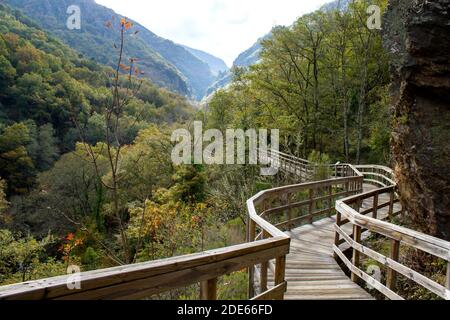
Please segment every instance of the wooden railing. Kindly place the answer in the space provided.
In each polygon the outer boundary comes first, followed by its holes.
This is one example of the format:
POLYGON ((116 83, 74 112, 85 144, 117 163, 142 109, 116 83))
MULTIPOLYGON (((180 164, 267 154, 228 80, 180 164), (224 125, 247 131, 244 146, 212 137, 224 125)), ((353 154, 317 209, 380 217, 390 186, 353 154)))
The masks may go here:
POLYGON ((450 300, 450 243, 391 223, 396 216, 404 213, 403 209, 395 210, 395 206, 398 202, 395 184, 392 177, 392 171, 388 168, 377 166, 356 166, 364 174, 366 183, 382 186, 382 188, 347 198, 336 202, 337 217, 335 227, 336 233, 334 249, 336 258, 340 259, 350 271, 352 280, 356 282, 362 281, 377 290, 389 299, 404 299, 396 291, 397 276, 401 275, 446 300, 450 300), (411 248, 422 251, 448 262, 446 285, 440 284, 408 267, 401 263, 400 256, 402 247, 411 248), (364 245, 362 236, 365 232, 387 238, 391 243, 389 256, 384 255, 364 245), (386 269, 385 284, 371 276, 362 270, 361 259, 364 255, 386 269), (349 247, 352 251, 352 259, 347 258, 345 253, 349 247), (347 224, 351 225, 352 235, 344 231, 347 224), (370 204, 368 209, 361 208, 363 203, 370 204), (384 217, 380 217, 380 210, 384 210, 384 217))
MULTIPOLYGON (((200 299, 216 299, 217 278, 230 273, 243 270, 257 264, 274 259, 283 259, 289 250, 289 238, 280 232, 274 232, 275 236, 269 239, 196 254, 149 262, 81 273, 76 281, 80 281, 80 289, 69 290, 68 284, 73 284, 75 278, 68 276, 57 277, 13 285, 0 288, 0 299, 31 300, 56 299, 60 300, 123 299, 142 299, 177 288, 182 288, 197 283, 201 283, 200 299)), ((280 283, 284 283, 284 279, 280 278, 280 283)), ((276 231, 271 226, 270 231, 276 231)))
MULTIPOLYGON (((396 211, 397 197, 391 169, 377 166, 356 166, 339 164, 327 166, 330 176, 325 181, 299 184, 262 191, 247 201, 248 216, 247 231, 247 243, 235 246, 179 257, 82 273, 76 278, 70 275, 0 287, 0 299, 26 299, 30 300, 55 299, 63 300, 80 299, 139 299, 200 283, 200 299, 217 299, 218 278, 231 273, 247 269, 249 276, 248 297, 254 300, 266 300, 283 299, 287 288, 285 277, 286 257, 289 252, 290 237, 284 232, 303 224, 336 214, 336 235, 334 249, 337 258, 341 259, 351 272, 355 282, 359 277, 391 299, 401 298, 394 292, 396 275, 401 274, 446 299, 450 299, 448 279, 447 288, 403 265, 398 261, 400 245, 405 245, 427 252, 448 262, 450 258, 450 243, 377 219, 379 211, 388 208, 387 218, 392 219, 403 211, 396 211), (366 231, 388 237, 392 243, 392 251, 389 258, 362 245, 362 234, 366 231), (365 255, 388 268, 387 284, 383 284, 359 269, 361 255, 365 255), (373 184, 382 188, 363 194, 363 182, 373 184), (361 210, 361 204, 373 198, 371 209, 361 210), (351 262, 346 256, 345 252, 349 247, 354 251, 351 262), (81 288, 70 290, 74 280, 79 282, 81 288), (354 233, 350 235, 343 230, 348 223, 354 233), (379 202, 386 193, 389 200, 385 203, 379 202), (269 283, 269 271, 273 276, 273 283, 269 283)), ((284 170, 303 171, 316 175, 318 166, 280 153, 279 161, 284 170)))
POLYGON ((318 179, 325 179, 351 176, 354 175, 363 175, 354 166, 347 164, 318 164, 275 150, 267 150, 269 151, 260 153, 260 158, 262 159, 269 160, 280 169, 286 173, 293 175, 298 182, 304 182, 317 181, 318 179))
POLYGON ((392 186, 396 184, 393 170, 387 167, 382 166, 370 165, 358 165, 354 167, 362 174, 363 174, 365 183, 372 184, 379 187, 383 187, 392 186))
MULTIPOLYGON (((363 189, 363 176, 353 166, 343 165, 341 170, 336 171, 342 177, 337 177, 323 181, 293 185, 262 191, 247 201, 249 216, 247 235, 247 241, 260 241, 267 238, 286 235, 279 230, 288 231, 300 225, 311 223, 317 220, 334 215, 335 210, 334 203, 338 199, 361 193, 363 189)), ((284 281, 285 269, 285 257, 281 257, 275 261, 266 261, 257 266, 249 267, 249 297, 263 297, 269 291, 268 287, 275 291, 284 281), (274 283, 268 283, 268 275, 270 271, 274 276, 274 283)), ((280 289, 279 294, 285 293, 280 289)), ((286 289, 284 283, 281 288, 286 289)), ((284 297, 280 294, 279 298, 284 297)))

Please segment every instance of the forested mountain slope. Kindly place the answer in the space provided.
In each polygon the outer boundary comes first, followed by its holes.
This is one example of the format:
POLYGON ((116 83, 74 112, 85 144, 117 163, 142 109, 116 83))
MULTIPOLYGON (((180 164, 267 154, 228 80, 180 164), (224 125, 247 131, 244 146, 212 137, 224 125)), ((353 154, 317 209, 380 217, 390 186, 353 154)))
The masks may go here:
MULTIPOLYGON (((144 79, 141 85, 137 76, 124 74, 113 69, 82 58, 77 52, 42 30, 28 18, 4 5, 0 5, 0 253, 0 284, 2 285, 66 274, 68 265, 76 264, 84 271, 158 259, 207 250, 242 241, 239 237, 231 238, 222 221, 230 220, 230 207, 206 189, 207 177, 218 177, 216 172, 205 173, 203 166, 175 166, 171 160, 171 135, 174 129, 187 126, 187 122, 193 118, 193 109, 185 98, 155 86, 144 79), (130 89, 130 82, 136 85, 130 89)), ((134 30, 125 19, 114 27, 118 35, 126 28, 125 47, 134 30)), ((129 61, 122 61, 124 65, 118 62, 119 69, 136 71, 129 61)), ((109 58, 119 60, 119 50, 109 50, 109 58)))
MULTIPOLYGON (((113 70, 89 60, 80 58, 78 53, 38 28, 26 17, 0 4, 0 176, 8 181, 8 194, 24 193, 31 188, 37 172, 49 169, 60 154, 73 150, 79 137, 72 120, 75 116, 87 131, 87 138, 92 144, 100 141, 103 134, 102 112, 111 100, 110 78, 108 76, 113 70)), ((144 80, 138 96, 130 101, 127 111, 127 121, 122 123, 124 140, 132 142, 140 129, 151 123, 169 123, 188 118, 192 109, 185 99, 177 95, 158 88, 144 80), (137 119, 136 127, 129 125, 137 119)))
MULTIPOLYGON (((33 19, 41 26, 81 53, 86 57, 91 58, 100 63, 108 65, 114 64, 109 53, 112 48, 112 43, 117 40, 117 36, 109 29, 104 24, 114 16, 118 19, 122 18, 112 10, 98 4, 93 0, 6 0, 5 2, 24 11, 27 15, 33 19), (81 10, 81 30, 69 30, 66 25, 68 17, 67 10, 70 5, 78 5, 81 10)), ((129 57, 139 57, 141 66, 151 80, 157 84, 184 95, 201 98, 214 80, 214 75, 207 63, 196 57, 182 46, 160 37, 134 21, 134 29, 139 32, 129 43, 125 53, 129 57)))

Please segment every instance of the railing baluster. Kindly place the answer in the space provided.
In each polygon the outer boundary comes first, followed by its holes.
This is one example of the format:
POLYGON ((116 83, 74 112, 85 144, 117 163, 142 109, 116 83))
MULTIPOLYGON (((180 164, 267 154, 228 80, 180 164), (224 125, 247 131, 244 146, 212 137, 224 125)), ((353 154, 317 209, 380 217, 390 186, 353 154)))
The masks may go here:
POLYGON ((449 291, 450 289, 450 261, 448 261, 447 264, 447 270, 446 283, 446 287, 449 291))
POLYGON ((389 221, 392 222, 394 210, 394 203, 395 193, 395 189, 393 189, 390 193, 390 199, 388 215, 389 215, 389 221))
MULTIPOLYGON (((275 287, 285 282, 285 276, 286 260, 286 256, 283 256, 276 258, 275 268, 274 281, 274 287, 275 287)), ((284 300, 284 293, 280 295, 280 300, 284 300)))
POLYGON ((217 284, 218 280, 219 279, 216 278, 201 282, 200 287, 200 300, 217 300, 217 284))
MULTIPOLYGON (((255 295, 254 286, 254 266, 250 266, 248 269, 248 296, 251 300, 255 295)), ((247 236, 247 242, 251 242, 255 241, 256 233, 256 225, 254 221, 249 216, 248 220, 248 224, 247 229, 248 227, 247 236)))
MULTIPOLYGON (((277 286, 285 282, 285 280, 286 256, 283 256, 276 259, 275 273, 275 277, 274 286, 277 286)), ((279 299, 282 300, 284 299, 284 292, 280 295, 279 299)))
MULTIPOLYGON (((397 273, 392 269, 388 268, 386 284, 387 287, 392 290, 395 290, 396 284, 397 273)), ((399 260, 400 248, 400 241, 395 240, 391 240, 391 249, 390 256, 392 260, 397 261, 399 260)))
MULTIPOLYGON (((290 232, 290 220, 291 222, 290 215, 290 210, 286 209, 284 211, 284 218, 287 223, 287 227, 290 232)), ((285 193, 281 196, 281 206, 285 206, 288 205, 288 195, 289 194, 285 193)))
POLYGON ((373 203, 373 218, 376 219, 378 218, 378 208, 379 198, 379 194, 377 194, 374 196, 373 203))
MULTIPOLYGON (((342 215, 338 210, 336 213, 336 225, 340 227, 342 223, 341 224, 342 215)), ((335 244, 339 249, 340 243, 340 235, 336 230, 335 235, 335 244)), ((335 252, 334 254, 334 258, 337 259, 339 258, 337 254, 335 252)))
MULTIPOLYGON (((270 262, 266 261, 262 263, 261 262, 260 279, 260 286, 261 292, 259 293, 262 293, 268 290, 267 284, 268 280, 268 273, 269 263, 270 262)), ((266 239, 270 237, 270 235, 265 231, 263 231, 263 239, 266 239)))
POLYGON ((314 223, 313 222, 313 215, 315 208, 315 203, 314 199, 315 195, 315 189, 313 188, 311 188, 309 192, 309 198, 310 202, 309 207, 309 219, 308 219, 310 224, 314 223))
POLYGON ((333 216, 334 210, 332 210, 333 206, 333 187, 331 184, 328 188, 328 197, 329 195, 328 204, 328 209, 330 209, 328 216, 331 217, 333 216))
MULTIPOLYGON (((360 226, 354 225, 353 229, 354 237, 354 241, 358 243, 362 242, 361 241, 361 231, 362 231, 360 226)), ((353 249, 353 257, 352 262, 355 267, 359 267, 360 261, 360 252, 355 249, 353 249)), ((352 281, 356 283, 358 281, 358 277, 357 274, 353 273, 352 272, 351 279, 352 281)))

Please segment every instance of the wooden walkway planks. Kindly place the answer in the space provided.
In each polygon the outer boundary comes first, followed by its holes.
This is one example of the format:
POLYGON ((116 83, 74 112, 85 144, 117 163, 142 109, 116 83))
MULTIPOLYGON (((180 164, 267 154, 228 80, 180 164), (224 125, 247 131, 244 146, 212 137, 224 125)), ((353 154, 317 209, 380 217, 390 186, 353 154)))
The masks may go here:
MULTIPOLYGON (((333 257, 333 248, 335 233, 334 231, 335 217, 323 219, 313 223, 295 229, 287 233, 291 238, 291 246, 290 253, 287 257, 286 268, 286 279, 288 286, 285 296, 285 300, 374 300, 372 296, 352 281, 342 270, 333 257)), ((379 217, 387 216, 387 207, 378 212, 379 217)), ((364 191, 370 191, 377 188, 370 185, 364 185, 364 191)), ((389 200, 387 195, 380 197, 381 204, 389 200)), ((371 208, 373 203, 363 203, 362 208, 371 208)), ((269 271, 269 283, 273 281, 273 275, 269 271)), ((351 235, 351 229, 346 230, 344 225, 344 230, 351 235)))
POLYGON ((329 218, 317 222, 313 224, 298 228, 288 233, 291 237, 291 253, 287 256, 286 273, 286 279, 288 283, 288 287, 285 296, 285 300, 319 300, 364 299, 373 299, 368 293, 350 280, 342 270, 333 257, 333 252, 332 248, 334 241, 334 233, 332 229, 335 219, 329 218))

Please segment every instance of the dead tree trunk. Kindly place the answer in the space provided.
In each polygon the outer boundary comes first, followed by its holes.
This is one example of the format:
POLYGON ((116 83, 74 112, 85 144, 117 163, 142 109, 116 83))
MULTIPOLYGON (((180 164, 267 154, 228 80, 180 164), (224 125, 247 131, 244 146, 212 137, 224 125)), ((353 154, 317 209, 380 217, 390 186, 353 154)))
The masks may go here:
POLYGON ((384 21, 384 43, 391 56, 392 89, 391 93, 394 116, 394 125, 392 139, 393 154, 402 203, 408 212, 412 226, 427 233, 450 241, 450 22, 450 0, 390 0, 384 21))

